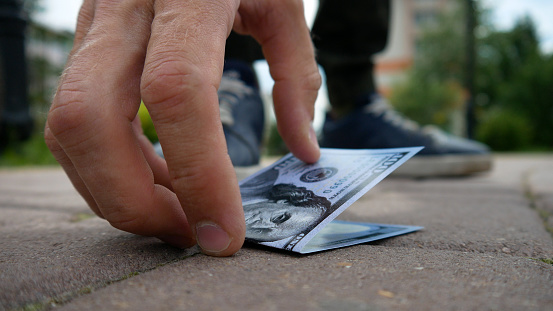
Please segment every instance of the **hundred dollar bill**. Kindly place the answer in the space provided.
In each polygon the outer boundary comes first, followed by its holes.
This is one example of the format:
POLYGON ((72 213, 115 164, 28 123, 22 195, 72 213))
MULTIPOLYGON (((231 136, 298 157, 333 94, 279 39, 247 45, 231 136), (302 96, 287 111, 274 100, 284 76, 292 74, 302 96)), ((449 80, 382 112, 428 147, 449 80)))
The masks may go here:
POLYGON ((423 227, 348 222, 333 220, 343 211, 393 171, 423 148, 421 147, 365 150, 321 149, 321 159, 315 164, 306 164, 290 154, 240 182, 240 187, 246 222, 246 241, 300 253, 308 253, 373 241, 419 230, 423 227))

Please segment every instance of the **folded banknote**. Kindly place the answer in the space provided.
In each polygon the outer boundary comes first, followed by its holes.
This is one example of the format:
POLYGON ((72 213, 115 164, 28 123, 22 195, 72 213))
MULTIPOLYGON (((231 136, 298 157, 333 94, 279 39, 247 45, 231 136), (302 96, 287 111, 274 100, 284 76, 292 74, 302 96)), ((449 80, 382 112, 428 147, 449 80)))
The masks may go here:
POLYGON ((304 254, 368 242, 421 230, 422 227, 351 222, 334 220, 337 216, 393 171, 423 148, 421 147, 409 147, 407 148, 360 150, 332 149, 321 149, 321 157, 317 163, 307 164, 289 154, 272 164, 240 182, 240 188, 246 223, 246 241, 304 254))

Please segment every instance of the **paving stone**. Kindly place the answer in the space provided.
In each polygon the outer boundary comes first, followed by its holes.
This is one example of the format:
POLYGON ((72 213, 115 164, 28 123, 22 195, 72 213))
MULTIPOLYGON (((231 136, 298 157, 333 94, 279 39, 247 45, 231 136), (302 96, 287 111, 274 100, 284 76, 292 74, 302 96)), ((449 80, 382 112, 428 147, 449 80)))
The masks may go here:
POLYGON ((108 283, 125 277, 139 271, 145 271, 174 260, 185 257, 199 250, 181 250, 165 245, 156 239, 140 237, 121 232, 113 228, 93 214, 72 187, 64 173, 59 169, 41 169, 37 170, 0 171, 0 275, 0 311, 36 303, 40 304, 52 298, 67 299, 91 288, 102 287, 108 283))
POLYGON ((544 221, 551 235, 553 232, 553 174, 550 172, 553 172, 553 156, 544 156, 541 158, 545 158, 548 160, 542 160, 539 166, 536 164, 533 168, 528 170, 526 177, 526 186, 527 194, 534 205, 533 207, 537 209, 544 221))
POLYGON ((545 263, 508 255, 495 255, 428 249, 362 245, 308 256, 298 256, 257 249, 244 249, 232 258, 211 258, 201 254, 112 285, 82 297, 65 306, 60 310, 96 310, 100 309, 121 310, 524 310, 550 310, 553 305, 553 268, 545 263))
POLYGON ((62 305, 63 310, 115 309, 154 310, 186 309, 201 310, 297 310, 521 310, 553 310, 553 265, 547 263, 553 256, 553 239, 544 227, 544 218, 538 210, 547 210, 553 196, 553 159, 550 155, 520 156, 501 155, 496 159, 494 172, 468 178, 419 180, 388 178, 342 214, 339 218, 356 221, 425 226, 422 231, 388 240, 305 256, 301 256, 249 246, 231 258, 212 258, 199 253, 198 249, 180 250, 165 245, 153 238, 139 237, 113 229, 104 221, 95 217, 75 191, 61 169, 0 170, 0 310, 25 307, 39 309, 62 305))

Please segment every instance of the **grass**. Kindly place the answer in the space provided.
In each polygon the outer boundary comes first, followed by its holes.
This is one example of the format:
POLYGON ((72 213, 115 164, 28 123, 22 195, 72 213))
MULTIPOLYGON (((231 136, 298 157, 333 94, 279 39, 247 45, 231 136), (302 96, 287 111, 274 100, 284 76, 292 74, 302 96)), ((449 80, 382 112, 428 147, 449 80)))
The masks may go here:
POLYGON ((547 264, 553 265, 553 257, 552 259, 542 258, 543 259, 538 259, 538 260, 543 262, 547 264))
POLYGON ((539 261, 550 265, 553 265, 553 258, 549 259, 550 258, 528 258, 535 261, 539 261))
POLYGON ((33 166, 58 165, 55 159, 48 149, 41 133, 35 133, 29 140, 22 142, 15 142, 8 146, 0 155, 0 167, 10 167, 33 166))

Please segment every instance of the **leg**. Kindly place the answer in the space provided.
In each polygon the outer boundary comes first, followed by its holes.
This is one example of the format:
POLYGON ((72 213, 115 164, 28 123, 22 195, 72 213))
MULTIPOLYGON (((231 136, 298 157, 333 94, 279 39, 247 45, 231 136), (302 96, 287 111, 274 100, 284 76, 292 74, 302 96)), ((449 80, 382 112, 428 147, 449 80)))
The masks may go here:
POLYGON ((319 10, 313 30, 315 44, 320 63, 326 72, 329 97, 333 110, 327 115, 320 143, 321 147, 360 149, 390 148, 417 146, 425 146, 418 156, 408 162, 398 170, 405 175, 420 177, 465 175, 489 170, 491 166, 491 157, 487 147, 479 143, 449 135, 431 127, 420 127, 413 122, 402 117, 390 108, 383 99, 377 96, 373 76, 373 65, 371 57, 385 47, 387 39, 390 10, 390 2, 386 0, 352 0, 345 5, 335 0, 321 0, 319 10))
POLYGON ((231 32, 230 36, 228 37, 225 49, 225 60, 238 60, 247 63, 251 65, 254 61, 264 59, 264 57, 260 46, 253 38, 249 36, 245 36, 234 33, 236 32, 231 32))
POLYGON ((264 127, 264 111, 259 89, 257 78, 252 66, 255 60, 263 59, 263 54, 259 45, 254 39, 248 36, 244 36, 231 32, 226 44, 225 55, 225 65, 223 77, 218 93, 220 110, 228 151, 234 166, 250 166, 258 164, 260 159, 260 153, 264 127))
POLYGON ((373 75, 373 65, 372 56, 385 48, 387 42, 390 16, 390 0, 349 0, 346 6, 342 1, 329 0, 321 0, 318 12, 313 27, 313 41, 317 50, 318 61, 326 73, 328 94, 332 109, 333 117, 343 117, 360 105, 366 104, 368 97, 373 95, 376 91, 373 75))

